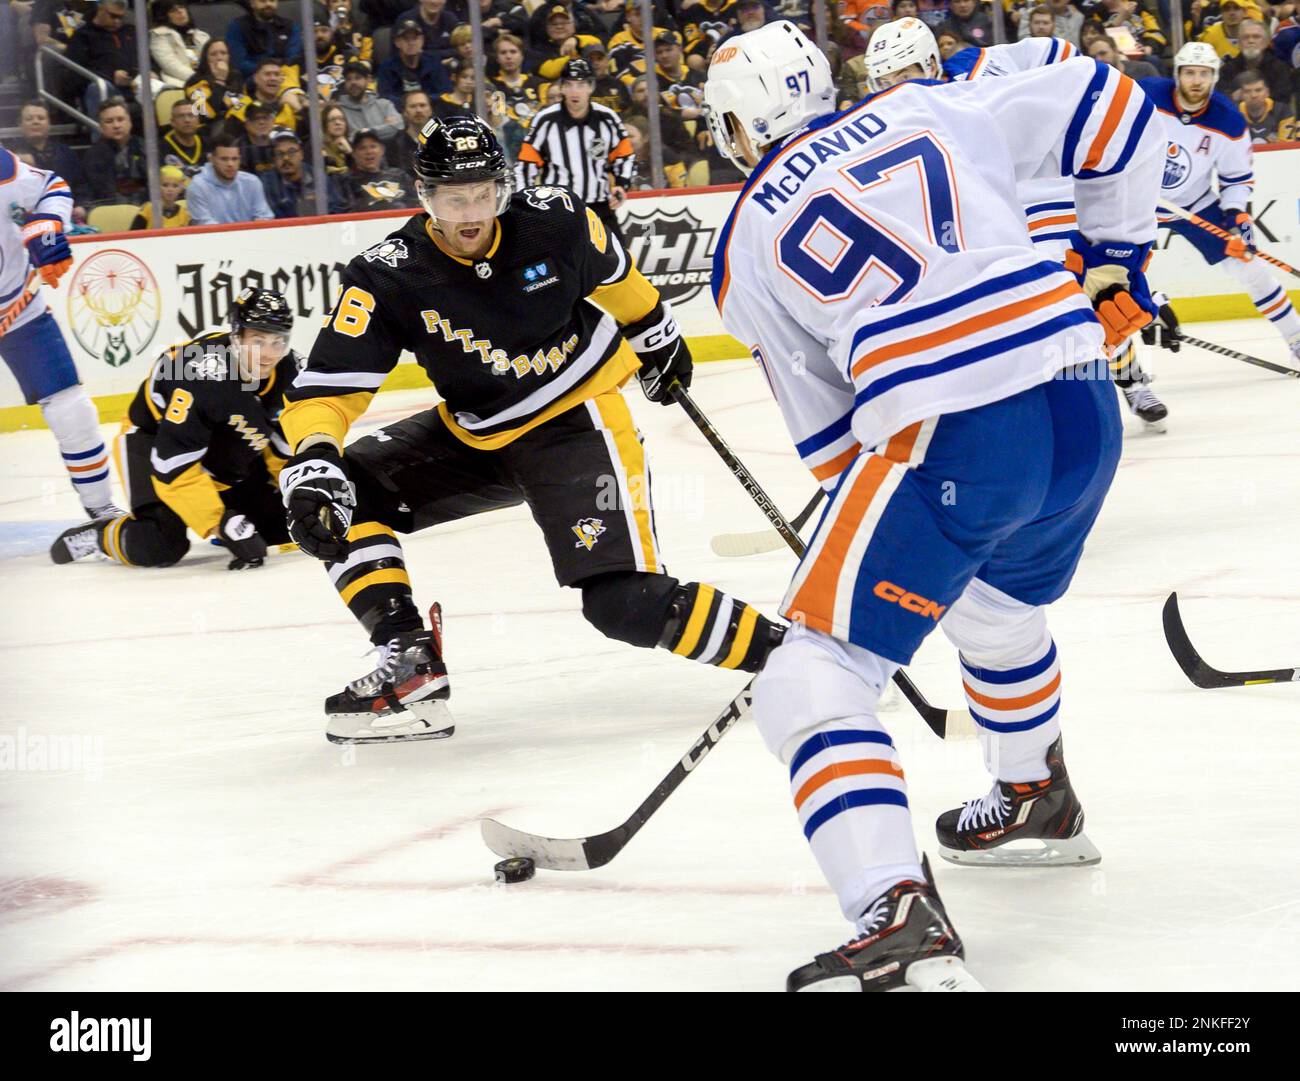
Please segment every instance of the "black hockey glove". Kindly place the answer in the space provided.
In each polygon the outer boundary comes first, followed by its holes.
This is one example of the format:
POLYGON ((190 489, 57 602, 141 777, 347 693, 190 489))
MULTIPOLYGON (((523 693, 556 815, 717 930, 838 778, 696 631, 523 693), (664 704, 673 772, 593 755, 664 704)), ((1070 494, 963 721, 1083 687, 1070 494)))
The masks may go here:
POLYGON ((259 567, 263 565, 268 549, 266 542, 259 534, 254 524, 243 514, 227 509, 218 527, 216 539, 229 550, 234 557, 227 566, 227 570, 239 570, 259 567))
POLYGON ((693 359, 668 306, 660 301, 643 319, 622 328, 624 336, 642 362, 638 375, 646 397, 653 402, 668 405, 674 400, 667 393, 667 387, 675 381, 679 381, 684 389, 689 389, 693 368, 693 359))
POLYGON ((280 472, 279 482, 287 513, 288 531, 294 542, 307 554, 324 561, 335 561, 345 558, 348 550, 347 535, 356 503, 355 488, 348 478, 341 454, 329 443, 317 443, 295 454, 280 472))
POLYGON ((1160 305, 1157 319, 1142 329, 1141 333, 1143 342, 1148 346, 1157 345, 1176 353, 1180 350, 1183 337, 1178 319, 1168 303, 1164 303, 1160 305))

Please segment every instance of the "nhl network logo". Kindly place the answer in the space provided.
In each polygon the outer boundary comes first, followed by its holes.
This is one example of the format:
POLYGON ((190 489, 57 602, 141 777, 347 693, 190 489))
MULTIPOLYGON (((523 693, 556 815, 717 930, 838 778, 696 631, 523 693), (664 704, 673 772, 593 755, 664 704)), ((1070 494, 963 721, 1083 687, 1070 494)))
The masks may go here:
POLYGON ((629 250, 638 268, 654 285, 664 300, 677 304, 690 300, 710 284, 716 229, 705 225, 690 211, 682 209, 671 212, 656 209, 645 214, 629 212, 622 224, 629 250))
POLYGON ((82 1018, 76 1010, 67 1018, 55 1018, 50 1022, 51 1033, 49 1045, 52 1052, 88 1052, 131 1053, 133 1061, 145 1062, 151 1058, 151 1018, 82 1018))

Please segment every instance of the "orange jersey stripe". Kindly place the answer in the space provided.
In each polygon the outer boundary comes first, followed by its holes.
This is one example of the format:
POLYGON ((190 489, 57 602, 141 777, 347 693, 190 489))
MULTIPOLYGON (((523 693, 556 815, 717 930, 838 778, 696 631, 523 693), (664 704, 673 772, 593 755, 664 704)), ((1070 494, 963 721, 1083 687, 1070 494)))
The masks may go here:
POLYGON ((856 378, 873 367, 909 353, 919 352, 963 338, 981 330, 990 328, 1048 306, 1080 292, 1079 287, 1074 281, 1067 281, 1048 291, 969 318, 958 323, 916 338, 893 342, 870 353, 853 367, 852 374, 856 378))
POLYGON ((894 462, 904 463, 908 462, 915 446, 923 422, 916 422, 892 436, 886 445, 883 456, 894 462))
POLYGON ((1093 170, 1100 164, 1109 141, 1118 127, 1131 94, 1134 84, 1131 79, 1121 76, 1115 95, 1107 111, 1100 129, 1090 149, 1088 156, 1083 165, 1083 170, 1093 170))
POLYGON ((878 774, 891 775, 901 780, 905 778, 902 769, 888 761, 876 759, 834 763, 817 772, 802 785, 794 797, 795 808, 799 810, 809 797, 828 783, 836 779, 846 777, 878 774))
POLYGON ((816 480, 823 481, 836 476, 844 471, 861 452, 861 444, 855 444, 834 458, 811 469, 816 480))
POLYGON ((1067 214, 1053 217, 1036 219, 1028 225, 1031 232, 1040 229, 1052 226, 1064 224, 1073 224, 1077 223, 1077 216, 1072 214, 1067 214))
POLYGON ((1059 671, 1046 686, 1029 694, 1013 698, 997 698, 981 694, 973 689, 963 681, 964 689, 970 699, 988 708, 1008 711, 1023 709, 1038 704, 1051 696, 1059 688, 1061 677, 1059 671))
POLYGON ((1280 309, 1289 302, 1289 297, 1284 293, 1282 297, 1268 308, 1260 309, 1261 314, 1267 316, 1280 309))

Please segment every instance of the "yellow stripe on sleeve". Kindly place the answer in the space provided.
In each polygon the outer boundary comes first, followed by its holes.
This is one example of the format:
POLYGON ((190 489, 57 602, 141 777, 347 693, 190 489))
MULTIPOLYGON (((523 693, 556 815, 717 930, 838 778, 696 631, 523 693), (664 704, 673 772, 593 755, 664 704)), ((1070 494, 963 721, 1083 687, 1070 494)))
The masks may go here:
POLYGON ((701 583, 698 587, 696 601, 681 638, 671 652, 688 657, 698 645, 715 595, 714 587, 701 583))

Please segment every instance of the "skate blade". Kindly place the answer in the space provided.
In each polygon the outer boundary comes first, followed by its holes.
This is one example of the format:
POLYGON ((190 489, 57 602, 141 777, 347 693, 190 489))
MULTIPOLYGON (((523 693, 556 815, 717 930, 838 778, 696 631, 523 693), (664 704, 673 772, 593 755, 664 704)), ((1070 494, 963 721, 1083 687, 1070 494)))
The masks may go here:
POLYGON ((986 988, 966 969, 963 961, 954 955, 917 961, 908 966, 905 978, 908 985, 922 992, 986 992, 986 988))
POLYGON ((993 849, 968 851, 952 850, 940 846, 940 855, 948 862, 962 866, 1037 867, 1066 866, 1093 866, 1101 861, 1101 854, 1084 833, 1068 839, 1014 841, 993 849))
POLYGON ((435 700, 412 705, 403 712, 376 717, 369 713, 343 713, 329 715, 325 737, 333 744, 348 744, 410 742, 451 738, 455 730, 454 723, 445 701, 435 700))
POLYGON ((1167 425, 1164 419, 1157 421, 1144 421, 1144 431, 1153 434, 1165 434, 1167 431, 1167 425))

